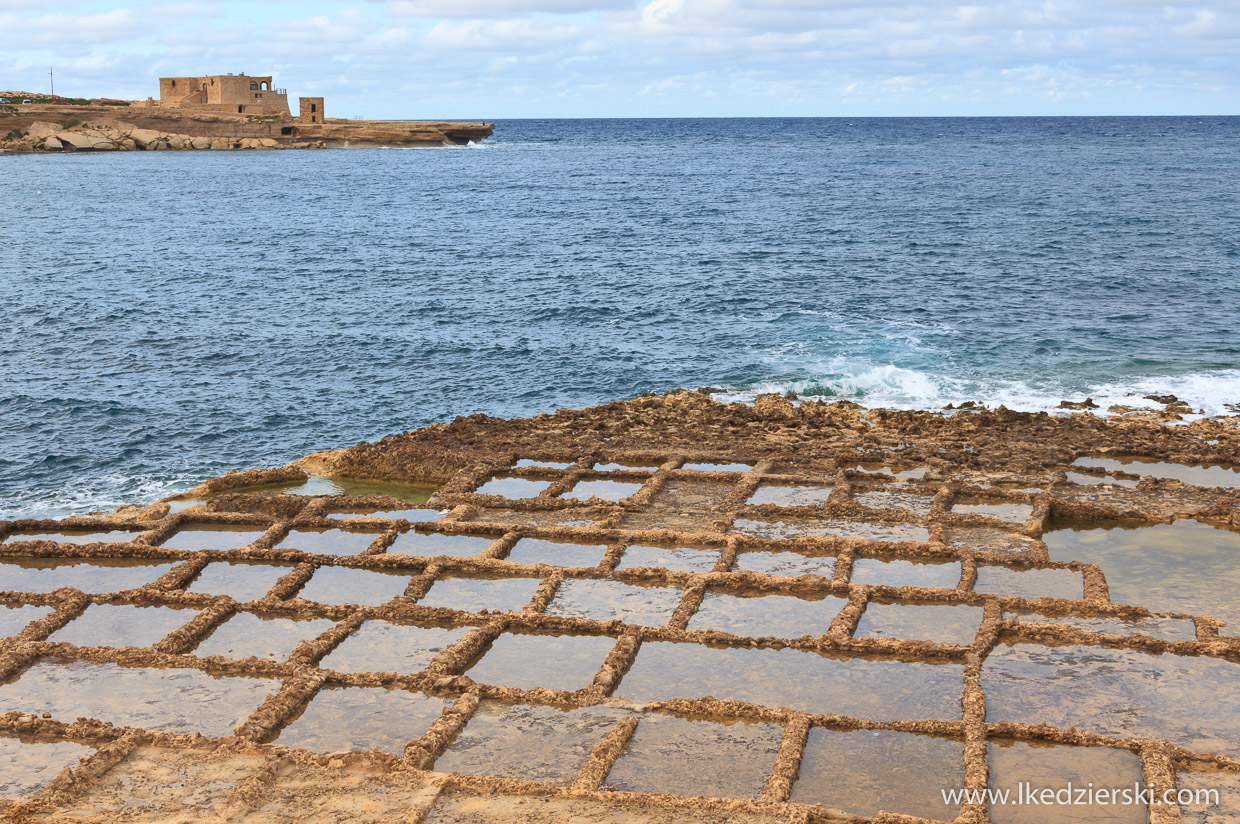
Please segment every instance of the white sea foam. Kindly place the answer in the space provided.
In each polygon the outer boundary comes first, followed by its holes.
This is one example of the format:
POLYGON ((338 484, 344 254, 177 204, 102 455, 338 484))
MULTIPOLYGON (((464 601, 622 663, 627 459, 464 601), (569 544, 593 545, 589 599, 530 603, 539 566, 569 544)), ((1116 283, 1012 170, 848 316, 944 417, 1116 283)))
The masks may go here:
POLYGON ((935 410, 973 400, 992 408, 1003 406, 1016 411, 1065 412, 1057 408, 1062 400, 1081 401, 1090 397, 1098 407, 1096 414, 1105 414, 1111 406, 1162 408, 1162 404, 1145 397, 1151 395, 1174 395, 1192 407, 1198 418, 1240 414, 1234 406, 1240 403, 1240 369, 1219 370, 1175 376, 1148 376, 1083 386, 1048 380, 1033 384, 1020 380, 976 379, 930 374, 887 364, 848 371, 829 370, 813 377, 768 381, 716 393, 715 398, 729 402, 752 402, 758 394, 771 393, 854 401, 868 408, 935 410))

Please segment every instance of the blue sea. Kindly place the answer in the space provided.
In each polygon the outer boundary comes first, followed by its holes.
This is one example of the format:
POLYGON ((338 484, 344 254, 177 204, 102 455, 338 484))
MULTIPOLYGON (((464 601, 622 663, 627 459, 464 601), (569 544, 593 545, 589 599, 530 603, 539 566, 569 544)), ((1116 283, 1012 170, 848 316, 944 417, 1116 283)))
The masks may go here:
POLYGON ((931 409, 967 399, 1031 411, 1090 396, 1105 406, 1173 392, 1209 416, 1240 402, 1240 118, 575 120, 498 122, 495 137, 478 146, 444 149, 1 156, 6 192, 0 203, 0 517, 54 516, 153 500, 233 468, 280 464, 304 455, 475 413, 517 417, 681 387, 717 386, 732 400, 771 390, 854 400, 867 405, 931 409))

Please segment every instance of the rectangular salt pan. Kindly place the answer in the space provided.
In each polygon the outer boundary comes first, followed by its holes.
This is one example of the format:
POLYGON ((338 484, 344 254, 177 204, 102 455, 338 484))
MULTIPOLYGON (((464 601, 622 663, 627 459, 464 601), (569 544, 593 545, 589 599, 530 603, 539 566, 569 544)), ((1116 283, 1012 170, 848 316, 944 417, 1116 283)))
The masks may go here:
POLYGON ((616 639, 604 636, 523 634, 505 633, 499 636, 474 664, 463 673, 479 683, 523 689, 538 687, 554 690, 574 691, 590 686, 608 654, 615 647, 616 639))
POLYGON ((694 720, 652 713, 642 716, 624 751, 607 776, 602 789, 626 791, 666 793, 690 796, 754 798, 760 794, 773 767, 783 736, 783 728, 776 724, 739 721, 724 723, 705 720, 694 720))
POLYGON ((990 653, 983 665, 982 685, 987 696, 987 720, 1048 724, 1065 729, 1071 727, 1108 736, 1162 739, 1197 752, 1215 752, 1235 758, 1240 754, 1240 666, 1225 660, 1201 656, 1158 655, 1135 650, 1082 646, 1049 647, 1036 644, 1002 644, 990 653))
POLYGON ((303 712, 280 732, 274 743, 324 753, 377 750, 400 755, 408 743, 423 735, 440 716, 447 702, 443 699, 409 691, 378 688, 327 688, 319 691, 303 712))
POLYGON ((747 637, 775 637, 791 639, 825 635, 835 617, 848 602, 844 599, 832 596, 816 599, 809 599, 786 595, 740 596, 709 591, 688 624, 689 630, 716 630, 747 637))
POLYGON ((532 780, 564 786, 571 784, 595 748, 615 723, 629 713, 624 709, 605 706, 583 707, 567 710, 552 706, 539 706, 482 700, 467 725, 433 766, 437 772, 532 780))
POLYGON ((669 587, 637 586, 609 580, 567 579, 560 586, 545 612, 549 615, 579 617, 600 621, 620 620, 632 624, 648 626, 661 626, 667 622, 683 596, 682 590, 669 587))
POLYGON ((0 591, 11 590, 25 592, 47 593, 67 586, 88 593, 105 593, 134 589, 154 581, 172 569, 175 563, 155 564, 147 562, 116 559, 73 560, 57 559, 13 559, 0 563, 0 591))
POLYGON ((964 666, 953 664, 934 664, 856 657, 831 657, 795 650, 728 648, 669 642, 646 642, 640 647, 636 660, 617 688, 616 695, 641 703, 677 698, 691 699, 708 696, 817 713, 830 713, 877 721, 934 719, 960 720, 964 666))
POLYGON ((101 604, 90 604, 84 613, 50 636, 48 641, 70 643, 81 646, 144 647, 157 643, 171 632, 187 624, 200 613, 193 609, 179 609, 161 606, 144 606, 101 604))
POLYGON ((186 588, 186 592, 214 595, 226 595, 239 602, 247 602, 263 598, 282 577, 292 571, 293 566, 245 562, 213 562, 208 564, 186 588))
POLYGON ((375 620, 368 620, 320 662, 319 667, 348 673, 363 672, 412 674, 423 670, 439 652, 460 639, 471 627, 446 628, 396 624, 375 620))
POLYGON ((174 668, 160 669, 43 658, 15 679, 0 687, 0 712, 50 713, 53 718, 70 723, 82 717, 163 732, 227 736, 257 708, 268 694, 278 691, 281 683, 271 679, 240 677, 215 677, 194 669, 174 668))

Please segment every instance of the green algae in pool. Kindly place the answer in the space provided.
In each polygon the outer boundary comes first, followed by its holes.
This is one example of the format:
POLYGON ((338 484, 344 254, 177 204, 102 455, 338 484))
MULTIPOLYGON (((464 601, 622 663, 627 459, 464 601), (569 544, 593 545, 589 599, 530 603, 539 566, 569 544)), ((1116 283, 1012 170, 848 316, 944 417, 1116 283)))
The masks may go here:
POLYGON ((93 718, 120 726, 134 726, 156 731, 214 736, 229 736, 266 698, 280 688, 280 681, 253 677, 216 677, 195 669, 177 668, 121 667, 117 664, 42 658, 16 678, 0 686, 0 712, 50 713, 53 718, 70 724, 79 717, 93 718))
POLYGON ((384 496, 419 504, 425 503, 438 489, 438 485, 415 484, 401 482, 312 476, 305 480, 254 485, 225 490, 219 494, 258 493, 270 493, 287 494, 311 497, 342 495, 357 497, 370 496, 384 496))
POLYGON ((833 596, 806 598, 790 595, 735 595, 719 592, 708 592, 687 625, 689 630, 716 630, 740 636, 794 638, 825 635, 835 617, 847 603, 846 599, 833 596))
POLYGON ((854 634, 855 638, 881 638, 910 641, 924 641, 967 646, 971 645, 981 624, 984 612, 983 608, 961 605, 944 605, 872 601, 867 605, 854 634))
POLYGON ((641 717, 625 749, 608 774, 602 788, 608 790, 735 798, 756 798, 762 791, 775 762, 783 736, 783 728, 776 724, 737 720, 726 722, 649 713, 641 717))
POLYGON ((538 687, 554 690, 574 691, 590 686, 608 654, 616 646, 616 639, 605 636, 503 633, 463 673, 476 682, 525 690, 538 687))
POLYGON ((964 667, 958 664, 913 662, 858 656, 824 655, 792 649, 721 647, 698 644, 648 641, 641 645, 634 663, 615 691, 618 696, 642 703, 676 698, 691 699, 710 696, 815 713, 830 713, 877 721, 908 720, 960 720, 964 667))
POLYGON ((599 621, 621 620, 627 623, 654 627, 666 624, 683 596, 681 589, 671 587, 632 585, 618 581, 587 579, 568 579, 562 582, 546 611, 548 615, 586 618, 599 621))
POLYGON ((261 659, 281 661, 287 660, 299 643, 315 638, 335 625, 333 621, 322 619, 296 619, 260 616, 243 612, 236 614, 217 627, 191 651, 199 657, 221 656, 234 659, 254 657, 261 659))
MULTIPOLYGON (((1126 789, 1145 784, 1140 757, 1129 751, 1104 747, 1073 747, 997 740, 988 743, 990 786, 1015 798, 1022 783, 1040 790, 1062 791, 1070 785, 1075 788, 1126 789)), ((1146 824, 1148 812, 1145 804, 1081 804, 1072 805, 1053 804, 1043 805, 991 804, 990 819, 995 824, 1146 824)))
POLYGON ((81 760, 94 752, 92 748, 72 742, 57 742, 45 741, 26 736, 12 737, 0 737, 0 798, 27 798, 49 784, 65 768, 78 766, 81 760))
POLYGON ((622 708, 607 706, 593 706, 570 709, 522 704, 508 704, 492 700, 482 700, 467 725, 433 766, 437 772, 531 780, 566 786, 571 784, 595 748, 613 725, 631 712, 622 708))
POLYGON ((333 687, 320 690, 303 711, 281 730, 274 742, 289 747, 302 748, 324 753, 377 750, 400 755, 408 743, 423 735, 439 717, 447 703, 445 699, 404 690, 366 687, 340 688, 333 687))
POLYGON ((994 722, 1046 723, 1064 729, 1071 727, 1107 736, 1161 739, 1193 751, 1219 753, 1233 758, 1240 754, 1240 666, 1229 661, 1202 656, 1160 655, 1142 651, 1077 645, 1052 647, 1038 644, 1003 641, 984 659, 981 682, 986 695, 987 720, 994 722))
POLYGON ((256 600, 265 596, 281 578, 294 569, 293 565, 270 564, 248 561, 218 561, 207 564, 186 588, 186 592, 213 595, 226 595, 241 603, 256 600))
POLYGON ((935 820, 953 820, 961 810, 959 805, 945 805, 941 790, 964 787, 964 743, 954 740, 887 730, 834 730, 815 727, 810 729, 797 781, 793 785, 790 800, 797 803, 818 804, 863 817, 874 817, 881 811, 935 820))
POLYGON ((1087 561, 1100 566, 1107 581, 1113 603, 1141 606, 1156 612, 1169 612, 1208 616, 1228 623, 1220 632, 1234 637, 1240 633, 1240 531, 1218 528, 1195 521, 1181 520, 1172 523, 1138 527, 1096 522, 1062 522, 1059 528, 1043 536, 1053 561, 1087 561))
POLYGON ((87 593, 107 593, 137 588, 154 581, 172 569, 176 563, 153 564, 146 560, 128 559, 108 559, 8 558, 0 564, 0 591, 12 591, 46 593, 65 587, 72 587, 87 593))
POLYGON ((320 668, 349 673, 362 672, 412 674, 421 671, 444 649, 460 640, 472 627, 449 628, 388 623, 380 620, 367 620, 319 663, 320 668))
POLYGON ((175 608, 163 606, 142 606, 103 604, 91 604, 81 615, 51 635, 48 640, 55 643, 69 643, 81 646, 144 647, 157 643, 171 632, 187 624, 199 614, 198 610, 190 608, 175 608))
POLYGON ((1130 456, 1111 458, 1082 457, 1073 462, 1072 466, 1101 468, 1109 472, 1121 471, 1153 478, 1176 480, 1189 484, 1206 487, 1240 487, 1240 469, 1224 464, 1195 465, 1191 464, 1177 464, 1156 459, 1130 456))

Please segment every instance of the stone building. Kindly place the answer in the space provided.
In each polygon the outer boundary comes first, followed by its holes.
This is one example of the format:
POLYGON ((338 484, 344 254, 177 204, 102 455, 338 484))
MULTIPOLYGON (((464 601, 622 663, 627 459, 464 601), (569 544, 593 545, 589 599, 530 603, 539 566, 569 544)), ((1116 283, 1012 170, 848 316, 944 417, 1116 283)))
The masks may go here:
POLYGON ((324 98, 320 97, 301 97, 299 100, 299 120, 303 123, 322 123, 324 119, 324 98))
POLYGON ((272 76, 250 76, 243 73, 196 77, 165 77, 159 79, 159 101, 148 99, 148 104, 164 108, 178 108, 242 114, 291 117, 286 89, 274 89, 272 76))

